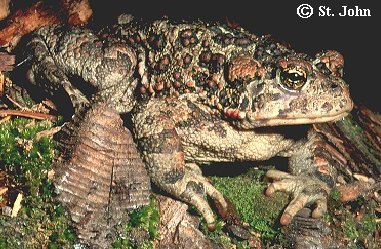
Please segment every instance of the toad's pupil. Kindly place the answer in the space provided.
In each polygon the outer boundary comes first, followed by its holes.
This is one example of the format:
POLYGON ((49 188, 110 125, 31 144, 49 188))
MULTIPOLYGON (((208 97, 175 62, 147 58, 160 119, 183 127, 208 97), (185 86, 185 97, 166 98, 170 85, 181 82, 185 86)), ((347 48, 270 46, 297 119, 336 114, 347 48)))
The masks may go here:
POLYGON ((293 73, 289 75, 292 76, 290 78, 292 79, 290 80, 297 81, 301 79, 301 76, 300 75, 296 73, 293 73))
POLYGON ((298 81, 302 80, 302 76, 300 74, 296 73, 289 73, 285 72, 283 76, 284 79, 288 79, 292 81, 298 81))
POLYGON ((285 87, 291 90, 297 90, 303 86, 306 82, 307 79, 306 79, 305 75, 300 73, 300 72, 288 70, 289 71, 284 71, 280 73, 281 84, 285 87))
POLYGON ((286 72, 282 72, 281 75, 282 80, 292 82, 294 83, 303 82, 306 80, 304 76, 296 72, 290 72, 292 73, 286 72))

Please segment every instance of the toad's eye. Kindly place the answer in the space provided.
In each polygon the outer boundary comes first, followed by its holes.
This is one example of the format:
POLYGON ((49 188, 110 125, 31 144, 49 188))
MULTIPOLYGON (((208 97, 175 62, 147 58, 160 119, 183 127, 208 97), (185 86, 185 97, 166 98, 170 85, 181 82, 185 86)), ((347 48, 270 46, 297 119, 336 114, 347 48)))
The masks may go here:
POLYGON ((286 68, 281 71, 279 76, 280 78, 280 83, 282 87, 288 90, 294 91, 298 91, 299 90, 304 86, 307 81, 307 75, 306 71, 302 68, 298 67, 288 67, 290 68, 286 68))

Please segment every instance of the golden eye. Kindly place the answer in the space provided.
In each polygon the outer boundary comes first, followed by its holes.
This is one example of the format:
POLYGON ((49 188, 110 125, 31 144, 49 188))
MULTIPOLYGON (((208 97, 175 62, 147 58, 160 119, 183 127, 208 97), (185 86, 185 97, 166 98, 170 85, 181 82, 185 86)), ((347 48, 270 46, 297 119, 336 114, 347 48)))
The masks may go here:
POLYGON ((307 74, 305 70, 299 67, 290 67, 283 69, 280 73, 280 82, 281 86, 289 90, 299 90, 304 86, 307 81, 307 74))

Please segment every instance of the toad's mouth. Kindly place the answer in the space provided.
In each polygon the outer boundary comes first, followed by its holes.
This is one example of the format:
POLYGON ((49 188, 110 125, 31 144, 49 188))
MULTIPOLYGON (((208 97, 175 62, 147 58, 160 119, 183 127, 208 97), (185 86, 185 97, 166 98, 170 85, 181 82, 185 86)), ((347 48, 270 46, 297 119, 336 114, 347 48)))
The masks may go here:
POLYGON ((350 110, 346 111, 344 111, 335 115, 330 115, 314 117, 309 117, 308 115, 301 117, 282 117, 276 118, 278 117, 266 118, 255 118, 253 119, 249 118, 251 124, 256 127, 273 126, 293 125, 310 124, 317 123, 332 122, 340 120, 346 116, 348 115, 350 110))

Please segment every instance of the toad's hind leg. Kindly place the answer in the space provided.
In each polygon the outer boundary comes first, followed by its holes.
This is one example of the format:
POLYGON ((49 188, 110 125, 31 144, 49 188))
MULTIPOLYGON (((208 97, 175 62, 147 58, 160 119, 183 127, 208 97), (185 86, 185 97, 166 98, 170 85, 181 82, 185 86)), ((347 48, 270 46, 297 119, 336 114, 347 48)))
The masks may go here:
POLYGON ((215 221, 212 209, 205 198, 206 195, 210 196, 221 207, 222 215, 226 212, 227 204, 222 194, 212 186, 208 180, 202 176, 200 171, 195 164, 191 164, 187 165, 184 160, 184 152, 183 152, 180 139, 175 129, 175 125, 168 115, 160 113, 154 116, 150 116, 143 112, 139 119, 144 121, 135 123, 135 130, 144 159, 147 165, 152 182, 162 190, 187 203, 194 205, 201 213, 208 225, 209 229, 213 229, 215 221))

